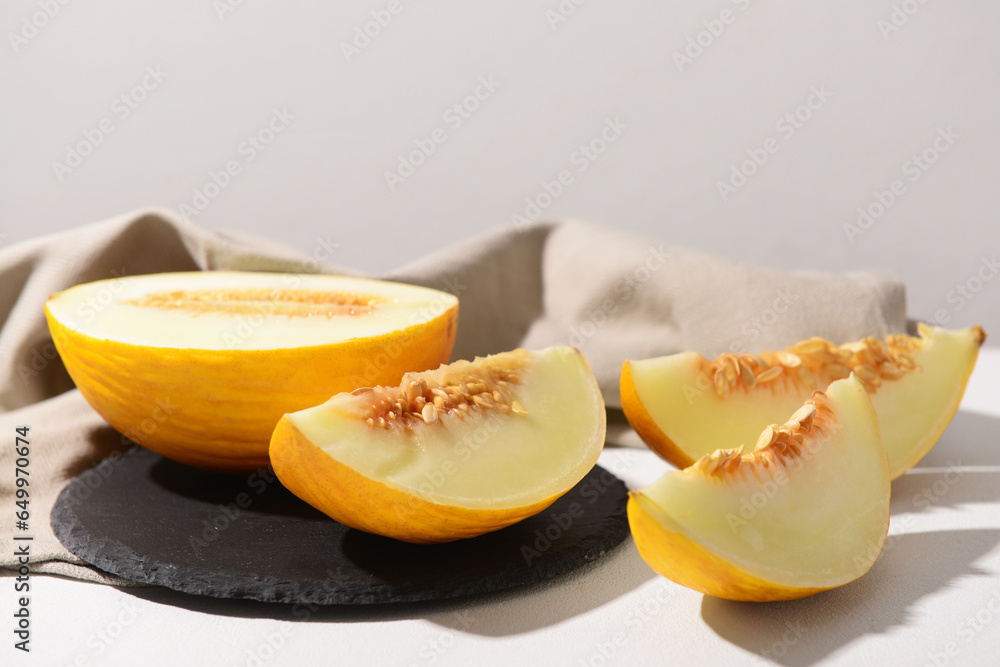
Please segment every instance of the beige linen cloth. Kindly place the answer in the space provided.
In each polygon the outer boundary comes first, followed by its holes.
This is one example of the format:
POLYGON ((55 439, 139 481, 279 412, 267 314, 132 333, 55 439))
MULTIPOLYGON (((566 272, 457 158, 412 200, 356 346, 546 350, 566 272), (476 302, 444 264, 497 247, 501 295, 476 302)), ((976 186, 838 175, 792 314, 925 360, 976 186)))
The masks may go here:
MULTIPOLYGON (((558 343, 577 345, 589 359, 609 406, 609 444, 642 444, 621 416, 618 383, 622 360, 656 356, 691 349, 707 355, 778 348, 816 334, 840 343, 867 335, 882 336, 905 329, 905 290, 898 278, 877 270, 839 274, 765 269, 587 223, 568 221, 500 230, 441 250, 382 277, 456 293, 460 301, 459 327, 453 360, 518 348, 539 348, 558 343)), ((82 282, 147 273, 198 270, 352 273, 319 263, 315 258, 328 256, 327 248, 319 246, 310 258, 274 241, 200 229, 166 211, 146 210, 0 249, 0 569, 16 569, 11 540, 14 527, 14 430, 21 425, 30 427, 32 570, 127 586, 127 582, 88 566, 61 546, 49 527, 48 516, 60 489, 78 473, 132 444, 108 427, 76 391, 53 348, 43 316, 43 305, 50 294, 82 282)))

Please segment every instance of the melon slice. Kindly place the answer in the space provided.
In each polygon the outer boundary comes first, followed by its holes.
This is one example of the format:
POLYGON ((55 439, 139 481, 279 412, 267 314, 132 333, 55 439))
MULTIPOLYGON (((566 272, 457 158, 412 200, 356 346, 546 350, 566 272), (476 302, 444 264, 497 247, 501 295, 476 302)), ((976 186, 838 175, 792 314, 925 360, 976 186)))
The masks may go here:
POLYGON ((283 414, 319 404, 334 394, 366 384, 398 382, 404 372, 431 369, 448 360, 455 338, 458 304, 455 296, 426 288, 372 280, 332 276, 231 272, 197 272, 130 276, 75 286, 51 297, 45 307, 50 332, 66 368, 84 397, 110 425, 140 444, 176 461, 210 470, 241 472, 268 465, 267 451, 271 433, 283 414))
POLYGON ((838 346, 820 338, 811 338, 780 351, 740 356, 724 354, 711 361, 693 352, 624 363, 621 380, 622 408, 633 427, 653 450, 681 469, 720 447, 752 440, 766 424, 783 419, 816 389, 823 390, 831 382, 855 372, 868 391, 880 420, 883 439, 894 479, 914 465, 932 448, 956 412, 986 333, 978 326, 955 331, 919 325, 919 337, 892 334, 884 342, 871 338, 838 346))
POLYGON ((713 596, 736 600, 765 601, 800 598, 853 581, 869 570, 884 546, 889 524, 890 482, 888 460, 880 441, 877 417, 862 383, 853 376, 832 383, 825 394, 817 391, 783 426, 768 425, 751 451, 744 453, 743 448, 717 450, 682 471, 671 471, 645 489, 630 494, 627 516, 640 554, 655 571, 677 583, 713 596))
POLYGON ((294 494, 341 523, 360 530, 415 543, 444 542, 491 532, 540 512, 580 481, 595 464, 604 444, 606 421, 603 398, 588 363, 576 349, 558 345, 541 351, 516 350, 470 361, 459 361, 432 371, 406 374, 398 386, 362 388, 335 396, 322 405, 282 417, 271 440, 270 456, 276 476, 294 494))

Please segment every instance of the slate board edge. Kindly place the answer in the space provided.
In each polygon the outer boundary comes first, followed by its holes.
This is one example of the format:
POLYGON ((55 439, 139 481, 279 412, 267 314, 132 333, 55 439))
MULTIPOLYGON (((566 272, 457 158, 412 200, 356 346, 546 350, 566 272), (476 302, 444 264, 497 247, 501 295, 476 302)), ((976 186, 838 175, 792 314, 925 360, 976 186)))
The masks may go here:
MULTIPOLYGON (((160 576, 161 567, 146 568, 144 558, 117 540, 94 541, 90 535, 82 536, 76 515, 64 497, 70 495, 73 484, 81 479, 82 475, 65 486, 57 499, 50 517, 50 524, 57 538, 69 551, 95 567, 133 582, 163 587, 185 593, 223 599, 253 600, 268 603, 295 603, 329 605, 350 605, 383 604, 387 602, 379 593, 392 592, 392 603, 421 602, 450 599, 486 594, 533 585, 576 570, 595 561, 621 545, 629 534, 627 521, 611 521, 609 530, 593 534, 584 539, 579 563, 568 569, 558 567, 558 561, 551 562, 543 556, 528 570, 531 574, 519 582, 509 583, 497 575, 476 581, 473 592, 466 590, 452 579, 442 578, 442 586, 429 586, 422 592, 401 594, 389 584, 371 587, 361 591, 318 589, 302 594, 303 583, 258 575, 257 591, 247 591, 235 586, 224 591, 197 585, 200 581, 216 579, 217 575, 212 571, 189 566, 170 567, 171 579, 168 583, 160 576), (127 556, 112 559, 104 556, 105 545, 114 547, 113 551, 127 556), (183 578, 179 584, 174 579, 179 576, 183 578)), ((625 485, 615 476, 618 484, 625 485)))

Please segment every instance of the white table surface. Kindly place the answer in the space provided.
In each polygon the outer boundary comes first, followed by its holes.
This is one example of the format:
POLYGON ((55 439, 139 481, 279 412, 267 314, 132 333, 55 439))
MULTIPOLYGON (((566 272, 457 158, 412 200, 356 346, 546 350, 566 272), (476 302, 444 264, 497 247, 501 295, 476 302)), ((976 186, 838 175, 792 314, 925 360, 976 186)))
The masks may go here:
MULTIPOLYGON (((888 545, 871 571, 853 584, 799 601, 766 604, 738 603, 707 597, 655 575, 639 557, 631 539, 595 564, 546 584, 470 600, 377 609, 322 609, 299 621, 287 606, 196 598, 154 588, 130 591, 47 576, 33 578, 33 652, 26 657, 4 645, 0 664, 67 665, 509 665, 775 664, 788 665, 996 665, 1000 646, 1000 368, 1000 351, 984 349, 960 410, 934 450, 919 465, 893 484, 892 517, 888 545)), ((670 467, 647 451, 613 447, 604 452, 600 463, 618 472, 631 489, 650 483, 670 467)), ((0 598, 3 618, 10 620, 12 594, 0 598)))

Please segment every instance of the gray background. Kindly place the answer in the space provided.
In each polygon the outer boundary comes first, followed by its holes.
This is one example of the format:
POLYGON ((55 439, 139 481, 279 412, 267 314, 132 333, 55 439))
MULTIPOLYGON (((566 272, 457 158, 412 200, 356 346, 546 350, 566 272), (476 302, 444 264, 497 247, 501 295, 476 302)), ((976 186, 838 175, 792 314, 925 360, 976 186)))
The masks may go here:
POLYGON ((400 0, 390 22, 354 54, 344 50, 390 1, 333 3, 188 0, 166 3, 11 1, 0 8, 4 42, 0 47, 0 245, 153 205, 185 210, 202 227, 263 234, 335 264, 376 272, 391 269, 443 245, 527 218, 578 217, 765 265, 797 269, 889 268, 906 279, 912 316, 947 319, 947 327, 981 323, 1000 340, 1000 282, 990 261, 1000 249, 999 188, 1000 51, 997 44, 1000 4, 986 0, 805 3, 788 0, 684 3, 538 2, 468 3, 400 0), (390 190, 385 175, 438 128, 444 140, 405 181, 390 190), (773 150, 742 186, 722 198, 717 184, 765 145, 773 150), (857 224, 859 206, 878 212, 878 192, 893 191, 893 202, 853 239, 844 226, 857 224), (599 137, 609 118, 621 128, 600 156, 588 162, 576 151, 599 137), (476 92, 481 77, 496 83, 463 119, 448 110, 476 92), (565 169, 571 179, 550 202, 539 193, 565 169), (231 160, 239 171, 222 189, 209 186, 231 160), (276 108, 294 116, 270 137, 266 136, 276 108), (242 142, 259 133, 273 140, 259 151, 242 142), (96 144, 74 167, 70 153, 81 144, 96 144), (935 161, 922 170, 911 159, 925 152, 935 161), (548 205, 532 212, 525 199, 548 205))

